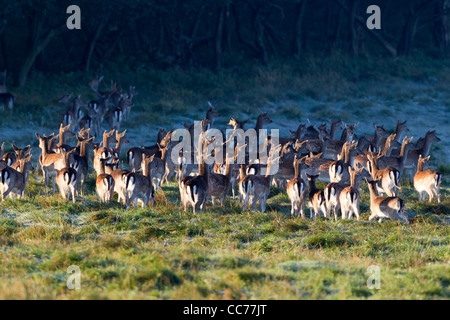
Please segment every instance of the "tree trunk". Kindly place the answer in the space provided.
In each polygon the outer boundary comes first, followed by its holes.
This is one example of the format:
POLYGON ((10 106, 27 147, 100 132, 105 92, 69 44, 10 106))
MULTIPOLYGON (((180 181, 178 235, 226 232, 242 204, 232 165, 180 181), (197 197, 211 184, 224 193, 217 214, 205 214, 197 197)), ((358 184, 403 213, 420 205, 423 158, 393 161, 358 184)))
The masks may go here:
POLYGON ((250 50, 253 54, 257 54, 259 52, 258 51, 252 43, 246 40, 242 34, 242 28, 240 19, 240 15, 237 8, 237 6, 235 3, 231 5, 231 11, 233 15, 235 23, 235 29, 237 40, 250 50))
POLYGON ((352 0, 351 12, 350 17, 350 29, 351 41, 350 39, 351 44, 350 51, 351 49, 351 54, 355 56, 360 54, 362 47, 363 35, 361 27, 361 25, 357 23, 356 19, 359 6, 358 7, 359 1, 357 0, 352 0))
POLYGON ((215 55, 214 53, 215 66, 216 70, 221 68, 222 58, 222 43, 223 35, 224 23, 226 8, 225 6, 221 6, 219 10, 218 17, 215 34, 214 41, 215 55))
POLYGON ((404 56, 409 55, 411 50, 413 41, 415 36, 418 16, 413 10, 410 10, 407 17, 397 49, 397 54, 400 56, 404 56))
POLYGON ((101 19, 101 20, 90 40, 88 45, 85 51, 83 62, 84 69, 85 71, 89 71, 92 57, 97 42, 107 22, 108 17, 105 17, 101 19))
MULTIPOLYGON (((397 56, 397 49, 383 37, 382 33, 380 33, 375 30, 369 30, 366 26, 366 21, 360 17, 359 16, 355 16, 355 21, 362 26, 362 30, 365 30, 377 40, 385 49, 390 55, 394 57, 397 56)), ((341 1, 340 0, 336 0, 337 3, 349 14, 350 14, 351 10, 341 1)))
POLYGON ((2 24, 2 25, 0 28, 0 44, 2 49, 1 53, 2 55, 3 65, 5 70, 8 70, 8 59, 7 55, 5 35, 4 31, 6 28, 6 19, 2 24))
POLYGON ((50 42, 53 38, 64 30, 62 27, 58 27, 50 29, 45 35, 43 31, 44 23, 47 18, 44 12, 34 15, 29 23, 29 31, 28 35, 27 44, 26 56, 19 69, 14 83, 15 86, 24 86, 26 82, 31 69, 37 57, 44 49, 50 42))
POLYGON ((54 29, 51 29, 44 38, 40 40, 29 50, 27 55, 19 70, 15 81, 15 85, 20 87, 24 86, 27 80, 30 71, 37 57, 48 44, 57 33, 54 29))
POLYGON ((306 7, 307 1, 308 0, 300 0, 300 2, 296 4, 295 9, 296 15, 294 32, 292 44, 292 52, 294 56, 298 57, 301 53, 304 46, 302 42, 303 38, 303 19, 306 7))
POLYGON ((441 50, 445 51, 450 49, 450 0, 440 0, 435 3, 434 10, 434 15, 438 17, 434 23, 433 30, 433 34, 436 46, 441 50))
POLYGON ((262 20, 263 20, 263 16, 258 8, 254 16, 254 25, 256 33, 256 44, 259 50, 259 54, 262 61, 264 65, 268 64, 268 57, 267 50, 264 39, 264 28, 262 20))

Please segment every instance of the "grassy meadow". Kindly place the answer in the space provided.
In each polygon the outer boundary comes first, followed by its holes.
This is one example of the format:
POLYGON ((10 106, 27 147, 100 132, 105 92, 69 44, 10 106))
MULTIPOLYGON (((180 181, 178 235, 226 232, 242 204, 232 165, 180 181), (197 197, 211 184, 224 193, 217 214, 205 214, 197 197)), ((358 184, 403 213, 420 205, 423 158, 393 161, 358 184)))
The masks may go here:
MULTIPOLYGON (((107 205, 100 203, 95 193, 95 174, 92 170, 86 183, 85 196, 78 198, 75 204, 65 202, 58 193, 46 195, 40 170, 31 175, 25 197, 0 203, 0 299, 448 299, 450 295, 450 162, 449 157, 450 61, 414 56, 408 58, 378 60, 373 57, 348 58, 333 56, 327 58, 307 57, 297 61, 273 62, 267 66, 251 66, 220 71, 180 69, 155 70, 148 66, 120 64, 97 72, 109 80, 119 81, 124 89, 134 84, 138 92, 130 120, 121 125, 131 143, 126 147, 154 144, 158 127, 169 130, 181 127, 183 123, 203 118, 210 100, 222 115, 214 125, 224 130, 231 115, 240 120, 251 118, 247 128, 253 127, 259 111, 268 111, 273 123, 268 128, 279 128, 282 137, 307 119, 316 124, 341 118, 348 122, 360 121, 356 134, 373 135, 372 123, 383 124, 388 131, 394 131, 396 120, 408 120, 409 136, 414 136, 414 142, 427 131, 436 129, 441 142, 432 145, 430 164, 444 174, 441 190, 441 203, 420 203, 412 184, 404 177, 399 196, 405 200, 410 226, 399 221, 369 222, 369 196, 366 184, 362 184, 361 221, 291 218, 289 200, 284 190, 272 188, 266 213, 242 211, 237 200, 228 197, 224 207, 212 207, 209 200, 203 214, 194 215, 191 210, 183 213, 176 181, 156 192, 156 208, 126 210, 115 201, 107 205), (67 267, 77 265, 81 271, 81 290, 67 289, 67 267), (381 289, 368 289, 369 266, 380 267, 381 289)), ((31 143, 36 166, 39 150, 34 133, 49 133, 58 131, 61 108, 54 100, 67 93, 81 94, 86 101, 95 97, 87 84, 95 74, 74 73, 47 76, 34 72, 24 88, 10 88, 16 96, 17 107, 12 116, 6 113, 0 117, 0 139, 10 151, 12 141, 21 147, 31 143)))

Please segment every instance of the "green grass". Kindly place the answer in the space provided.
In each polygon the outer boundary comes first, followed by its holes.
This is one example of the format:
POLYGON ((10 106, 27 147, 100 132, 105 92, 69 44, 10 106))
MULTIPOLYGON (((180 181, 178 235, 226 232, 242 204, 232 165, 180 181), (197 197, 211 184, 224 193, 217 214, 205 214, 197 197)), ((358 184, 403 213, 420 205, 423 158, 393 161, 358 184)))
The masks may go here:
POLYGON ((194 216, 191 210, 186 213, 182 211, 174 184, 165 187, 156 194, 156 208, 124 210, 123 206, 114 202, 107 205, 100 204, 89 187, 86 196, 75 204, 64 202, 58 194, 44 197, 44 189, 39 177, 30 179, 30 191, 24 199, 3 202, 0 219, 0 265, 0 298, 118 299, 362 299, 444 299, 450 296, 449 283, 450 235, 448 224, 450 197, 445 188, 442 193, 443 203, 418 203, 416 194, 407 187, 403 188, 408 213, 416 213, 409 226, 398 221, 368 222, 367 197, 363 197, 361 221, 330 221, 323 219, 314 220, 290 217, 290 207, 284 192, 274 189, 268 203, 270 210, 265 213, 240 211, 237 200, 228 199, 225 208, 207 206, 206 212, 194 216), (66 288, 67 269, 71 264, 81 268, 81 290, 70 290, 66 288), (381 271, 381 290, 367 288, 367 268, 373 265, 379 266, 381 271))

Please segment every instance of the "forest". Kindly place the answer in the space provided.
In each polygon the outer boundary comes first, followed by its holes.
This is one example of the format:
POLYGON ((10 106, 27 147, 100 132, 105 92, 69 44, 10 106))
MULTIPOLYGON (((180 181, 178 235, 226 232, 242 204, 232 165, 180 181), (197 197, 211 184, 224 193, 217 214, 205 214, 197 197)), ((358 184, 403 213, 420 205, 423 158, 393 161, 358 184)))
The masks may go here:
POLYGON ((194 0, 190 1, 170 0, 151 1, 141 0, 79 0, 75 3, 57 0, 41 1, 36 0, 16 1, 2 0, 0 16, 0 68, 8 70, 13 86, 24 86, 30 73, 34 70, 45 73, 69 72, 102 68, 113 62, 130 64, 135 67, 146 63, 156 68, 181 67, 205 67, 215 70, 223 68, 236 68, 250 61, 267 64, 274 59, 297 59, 306 54, 325 56, 337 52, 349 56, 366 55, 384 57, 399 57, 418 52, 435 57, 448 56, 450 45, 450 0, 400 0, 396 1, 370 0, 272 0, 194 0), (66 12, 67 7, 74 4, 81 8, 81 30, 69 30, 65 24, 69 16, 66 12), (370 15, 365 12, 370 5, 379 6, 381 13, 381 29, 367 29, 366 21, 370 15))

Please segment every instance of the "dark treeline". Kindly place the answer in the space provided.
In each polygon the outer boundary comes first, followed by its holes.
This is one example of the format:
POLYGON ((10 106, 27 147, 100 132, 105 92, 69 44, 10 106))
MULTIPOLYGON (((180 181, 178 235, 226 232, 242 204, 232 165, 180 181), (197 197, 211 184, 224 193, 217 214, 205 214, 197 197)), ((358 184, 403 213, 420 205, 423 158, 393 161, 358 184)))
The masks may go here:
POLYGON ((162 68, 176 65, 181 66, 204 67, 215 69, 241 65, 248 61, 259 61, 265 65, 273 58, 284 59, 298 58, 305 54, 329 54, 338 51, 346 55, 406 56, 416 51, 439 56, 449 53, 450 41, 450 0, 246 0, 94 0, 65 1, 61 0, 0 0, 0 68, 8 70, 16 86, 23 86, 32 69, 46 73, 96 69, 100 66, 107 66, 109 62, 126 61, 133 64, 147 63, 162 68), (369 5, 378 5, 381 9, 381 30, 369 30, 366 26, 367 15, 366 10, 369 5), (81 30, 67 30, 67 6, 77 4, 81 9, 81 30))

